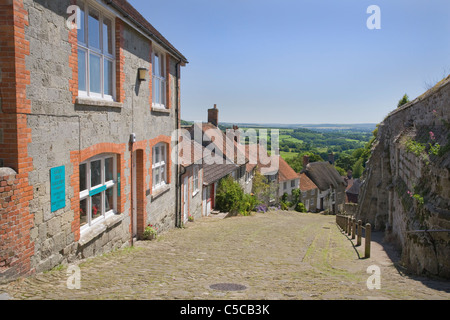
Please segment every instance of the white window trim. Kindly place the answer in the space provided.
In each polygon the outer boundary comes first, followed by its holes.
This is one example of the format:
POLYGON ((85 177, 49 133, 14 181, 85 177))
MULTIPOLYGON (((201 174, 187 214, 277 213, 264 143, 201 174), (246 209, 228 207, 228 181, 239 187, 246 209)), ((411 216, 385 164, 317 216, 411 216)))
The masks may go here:
POLYGON ((193 190, 192 196, 195 196, 199 191, 199 169, 196 165, 193 170, 193 186, 192 190, 193 190))
POLYGON ((84 24, 85 34, 85 43, 79 42, 77 44, 77 50, 81 50, 85 52, 85 75, 86 91, 78 90, 78 96, 82 98, 88 98, 107 101, 115 101, 116 93, 116 61, 115 54, 116 56, 115 47, 115 17, 112 15, 105 12, 106 11, 91 1, 86 1, 79 3, 79 6, 83 8, 85 16, 84 24), (100 40, 99 38, 100 46, 100 51, 96 48, 89 48, 89 35, 88 26, 89 10, 92 9, 99 12, 100 40), (92 53, 100 56, 100 85, 102 94, 90 92, 90 79, 89 75, 90 65, 90 54, 92 53), (103 46, 103 23, 105 17, 111 21, 111 38, 112 54, 105 53, 103 46), (104 68, 105 60, 112 62, 112 95, 104 95, 104 68))
POLYGON ((153 147, 152 150, 152 190, 155 191, 167 185, 167 144, 165 143, 159 143, 153 147), (164 147, 164 152, 160 152, 160 161, 156 163, 155 162, 155 154, 156 154, 155 150, 159 147, 161 151, 161 147, 164 147), (155 177, 154 173, 156 168, 160 169, 159 173, 160 177, 160 180, 158 184, 155 184, 155 177), (163 177, 161 174, 161 168, 164 168, 164 172, 163 177))
POLYGON ((87 207, 87 224, 80 228, 80 232, 83 233, 88 230, 93 226, 103 221, 109 217, 115 215, 117 212, 117 189, 113 187, 117 184, 117 159, 116 155, 112 154, 103 154, 91 158, 79 164, 81 165, 86 165, 86 182, 87 190, 80 190, 80 202, 86 199, 90 199, 89 192, 103 186, 107 186, 105 191, 101 192, 102 197, 101 204, 102 206, 101 211, 104 212, 101 217, 91 220, 92 201, 88 201, 87 207), (96 186, 91 186, 91 162, 98 161, 99 159, 101 162, 101 179, 102 183, 96 186), (105 159, 113 158, 113 180, 105 181, 105 159), (105 203, 106 190, 110 189, 113 188, 113 209, 106 212, 105 203))
POLYGON ((152 108, 163 109, 167 109, 167 93, 166 89, 167 85, 166 62, 166 54, 159 49, 153 47, 152 52, 152 108), (159 81, 163 88, 163 99, 161 99, 163 103, 155 102, 153 88, 156 88, 153 85, 155 81, 159 81), (157 54, 159 58, 162 71, 162 76, 158 76, 154 74, 154 69, 153 67, 155 63, 155 57, 157 54))

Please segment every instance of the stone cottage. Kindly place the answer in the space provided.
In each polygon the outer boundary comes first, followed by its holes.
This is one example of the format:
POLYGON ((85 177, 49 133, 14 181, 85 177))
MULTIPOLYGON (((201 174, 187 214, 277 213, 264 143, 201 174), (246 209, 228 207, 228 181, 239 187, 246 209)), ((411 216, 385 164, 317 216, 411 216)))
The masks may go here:
POLYGON ((304 168, 302 172, 317 186, 319 192, 317 196, 316 211, 323 211, 336 214, 343 211, 343 206, 345 202, 345 189, 347 185, 344 179, 339 173, 330 161, 313 162, 309 163, 307 157, 304 160, 304 168))
POLYGON ((148 222, 158 226, 159 230, 165 230, 176 226, 181 220, 179 185, 179 166, 171 159, 172 133, 180 125, 180 69, 188 63, 187 59, 136 10, 126 0, 63 0, 55 1, 33 0, 0 1, 0 162, 2 175, 0 181, 0 281, 49 269, 61 263, 67 263, 129 245, 140 236, 148 222))

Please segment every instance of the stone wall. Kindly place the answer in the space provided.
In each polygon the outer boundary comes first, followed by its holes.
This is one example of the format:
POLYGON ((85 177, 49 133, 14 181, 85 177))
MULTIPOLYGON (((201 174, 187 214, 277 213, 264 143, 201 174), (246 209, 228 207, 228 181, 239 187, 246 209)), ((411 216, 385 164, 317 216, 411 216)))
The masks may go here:
MULTIPOLYGON (((77 98, 78 88, 77 40, 76 31, 70 31, 66 25, 67 9, 74 1, 22 0, 13 3, 24 11, 20 21, 21 33, 17 40, 29 45, 29 50, 12 59, 23 62, 23 72, 19 75, 11 74, 24 83, 14 89, 15 101, 3 100, 3 112, 11 105, 11 112, 23 111, 27 115, 0 114, 0 122, 2 129, 0 143, 11 141, 11 149, 19 147, 18 154, 10 158, 0 153, 1 162, 19 172, 0 179, 0 206, 2 218, 0 225, 2 244, 0 252, 0 275, 6 279, 28 273, 45 271, 62 263, 68 263, 129 245, 132 231, 131 157, 133 151, 137 156, 137 169, 142 179, 137 182, 138 236, 142 233, 144 226, 151 222, 162 232, 175 226, 176 178, 176 164, 170 161, 171 134, 178 124, 177 114, 179 95, 177 88, 179 64, 167 53, 167 92, 168 109, 158 111, 151 108, 151 64, 152 42, 119 18, 116 18, 116 102, 107 103, 77 98), (79 164, 91 157, 104 153, 111 153, 117 156, 117 171, 120 175, 121 181, 117 199, 117 214, 83 233, 80 232, 80 215, 79 164), (168 183, 164 191, 157 194, 152 190, 152 147, 161 141, 168 145, 167 167, 168 183), (50 184, 50 168, 65 166, 66 207, 51 213, 50 184), (137 81, 137 68, 146 68, 150 71, 145 82, 137 81), (16 213, 17 195, 19 191, 25 209, 16 213), (135 133, 137 141, 132 147, 129 143, 130 133, 135 133), (28 237, 24 243, 19 237, 28 237), (10 139, 11 135, 20 142, 10 139), (9 237, 11 242, 2 241, 9 237)), ((0 56, 0 87, 5 87, 10 79, 5 76, 9 62, 0 56)), ((13 28, 14 23, 8 23, 9 28, 13 28)))
POLYGON ((377 137, 373 145, 372 152, 364 173, 360 196, 360 204, 357 215, 361 219, 372 224, 376 230, 386 230, 386 238, 394 242, 402 251, 403 264, 413 272, 421 274, 430 274, 450 278, 450 272, 450 193, 450 173, 450 79, 446 78, 421 96, 389 114, 379 126, 377 137), (440 151, 434 154, 430 146, 436 147, 436 143, 440 145, 440 151))

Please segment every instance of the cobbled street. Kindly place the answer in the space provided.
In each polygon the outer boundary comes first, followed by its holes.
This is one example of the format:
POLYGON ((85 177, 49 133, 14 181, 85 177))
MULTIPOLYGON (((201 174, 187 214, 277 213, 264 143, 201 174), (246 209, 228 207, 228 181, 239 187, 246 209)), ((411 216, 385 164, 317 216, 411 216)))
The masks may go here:
POLYGON ((364 247, 354 247, 346 235, 342 233, 336 225, 334 216, 276 211, 245 217, 241 216, 223 219, 214 216, 187 223, 186 228, 171 230, 159 236, 157 240, 137 242, 134 248, 120 250, 81 262, 79 266, 81 271, 81 288, 70 290, 67 286, 67 267, 60 267, 48 272, 0 286, 0 294, 15 299, 183 299, 189 300, 230 299, 252 300, 325 299, 450 299, 450 283, 405 275, 396 264, 398 257, 377 238, 381 236, 375 232, 371 258, 361 259, 364 247), (366 268, 375 264, 381 268, 381 289, 369 290, 366 283, 369 275, 366 268), (236 291, 226 291, 211 289, 212 285, 224 283, 245 286, 236 291))

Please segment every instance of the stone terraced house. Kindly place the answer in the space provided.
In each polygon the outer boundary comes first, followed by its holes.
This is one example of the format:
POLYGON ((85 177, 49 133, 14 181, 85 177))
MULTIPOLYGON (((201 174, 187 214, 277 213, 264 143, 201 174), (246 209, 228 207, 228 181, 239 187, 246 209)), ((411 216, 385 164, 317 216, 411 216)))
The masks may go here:
POLYGON ((0 253, 0 281, 47 270, 61 264, 104 253, 113 249, 129 245, 142 234, 148 222, 164 231, 181 223, 181 199, 178 175, 180 167, 171 158, 172 132, 180 126, 180 69, 188 63, 187 59, 136 10, 126 0, 23 0, 5 1, 0 2, 0 253))

